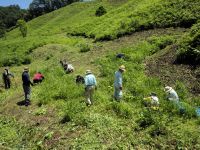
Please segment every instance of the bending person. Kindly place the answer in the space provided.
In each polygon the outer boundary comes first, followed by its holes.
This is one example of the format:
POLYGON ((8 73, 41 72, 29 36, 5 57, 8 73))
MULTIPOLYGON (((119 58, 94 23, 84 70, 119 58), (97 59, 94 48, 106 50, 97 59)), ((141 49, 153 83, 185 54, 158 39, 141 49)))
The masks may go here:
POLYGON ((35 74, 33 78, 33 83, 41 83, 44 79, 44 75, 40 72, 39 72, 35 74))

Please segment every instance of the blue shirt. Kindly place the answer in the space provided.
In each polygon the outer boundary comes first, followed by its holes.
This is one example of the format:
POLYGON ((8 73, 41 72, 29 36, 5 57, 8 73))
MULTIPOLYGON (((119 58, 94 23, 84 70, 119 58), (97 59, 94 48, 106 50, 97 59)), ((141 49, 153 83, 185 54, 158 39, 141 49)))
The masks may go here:
POLYGON ((122 87, 122 73, 120 71, 116 71, 115 73, 115 77, 114 86, 117 87, 122 87))
POLYGON ((93 74, 89 74, 85 76, 85 86, 96 86, 97 84, 95 76, 93 74))

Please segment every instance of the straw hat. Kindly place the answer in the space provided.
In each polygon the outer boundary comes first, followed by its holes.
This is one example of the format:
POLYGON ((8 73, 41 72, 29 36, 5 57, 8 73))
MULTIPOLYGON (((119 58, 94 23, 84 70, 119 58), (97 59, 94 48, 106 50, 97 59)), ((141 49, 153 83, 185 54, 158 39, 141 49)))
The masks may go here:
POLYGON ((124 64, 123 66, 122 64, 119 68, 120 70, 125 71, 126 71, 124 64))
POLYGON ((24 71, 29 71, 29 68, 28 67, 24 67, 24 71))
POLYGON ((164 90, 166 93, 169 93, 173 88, 169 86, 166 86, 164 90))
POLYGON ((92 73, 91 70, 86 70, 85 74, 87 75, 92 73))

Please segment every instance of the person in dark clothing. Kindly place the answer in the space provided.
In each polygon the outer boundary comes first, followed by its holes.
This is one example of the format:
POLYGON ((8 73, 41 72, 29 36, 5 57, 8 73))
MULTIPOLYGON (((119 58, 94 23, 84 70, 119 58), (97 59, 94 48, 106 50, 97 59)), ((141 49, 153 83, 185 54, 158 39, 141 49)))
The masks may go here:
POLYGON ((11 85, 11 82, 10 77, 13 77, 14 79, 14 75, 11 73, 10 73, 8 68, 5 68, 3 75, 2 75, 5 87, 5 89, 9 89, 11 85))
POLYGON ((121 54, 117 54, 116 57, 117 58, 124 58, 125 56, 125 54, 119 53, 121 54))
POLYGON ((84 84, 85 83, 84 79, 85 78, 80 75, 77 75, 76 78, 76 84, 84 84))
POLYGON ((25 106, 27 106, 31 104, 30 101, 31 90, 31 86, 30 85, 34 86, 33 85, 33 84, 30 80, 29 72, 29 68, 25 67, 24 70, 24 72, 22 74, 23 87, 25 98, 25 106))

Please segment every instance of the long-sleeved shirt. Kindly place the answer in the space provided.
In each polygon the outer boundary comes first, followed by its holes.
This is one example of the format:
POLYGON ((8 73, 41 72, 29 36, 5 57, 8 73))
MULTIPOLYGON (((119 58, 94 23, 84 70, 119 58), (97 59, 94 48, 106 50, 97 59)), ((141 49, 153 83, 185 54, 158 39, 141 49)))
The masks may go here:
POLYGON ((86 88, 88 86, 96 86, 97 84, 95 76, 93 74, 89 74, 85 76, 85 84, 86 88))
POLYGON ((14 78, 14 75, 8 71, 4 71, 3 76, 3 80, 9 80, 10 76, 14 78))
POLYGON ((36 73, 33 78, 33 80, 37 80, 44 79, 44 76, 42 74, 38 73, 36 73))
POLYGON ((179 99, 178 95, 174 89, 172 89, 169 93, 167 97, 170 101, 174 101, 178 102, 179 100, 179 99))
POLYGON ((32 85, 34 84, 30 81, 30 77, 28 72, 24 71, 22 74, 22 77, 23 85, 28 86, 32 85))
POLYGON ((116 71, 115 74, 114 86, 117 87, 122 87, 122 73, 120 71, 116 71))

